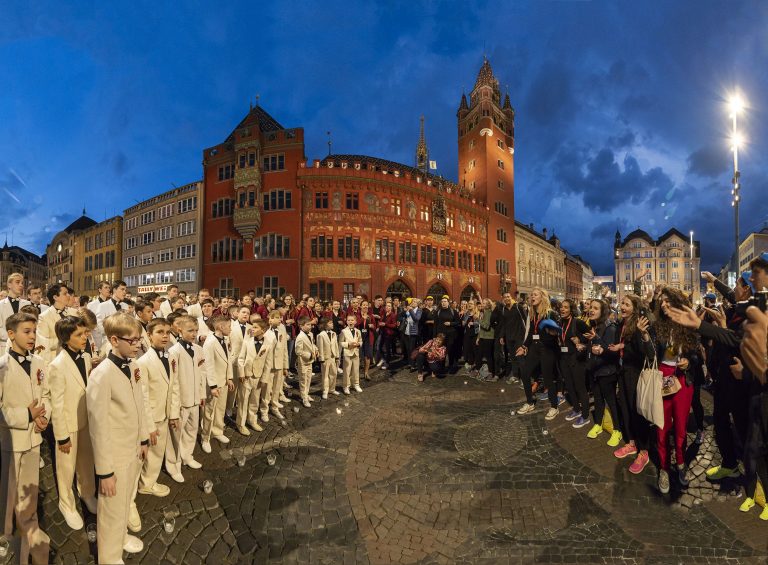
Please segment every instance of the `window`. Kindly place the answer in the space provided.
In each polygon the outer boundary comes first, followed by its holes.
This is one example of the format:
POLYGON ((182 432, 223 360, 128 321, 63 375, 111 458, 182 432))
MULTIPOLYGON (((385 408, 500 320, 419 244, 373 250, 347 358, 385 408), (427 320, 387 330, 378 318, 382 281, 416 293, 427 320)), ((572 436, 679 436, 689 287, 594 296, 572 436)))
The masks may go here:
POLYGON ((354 296, 354 284, 350 283, 343 283, 343 294, 342 299, 344 303, 349 304, 354 296))
POLYGON ((455 250, 449 249, 440 249, 440 265, 447 267, 456 267, 456 254, 455 250))
POLYGON ((275 296, 280 294, 279 289, 278 276, 265 276, 263 279, 264 286, 263 289, 263 294, 270 294, 275 296))
POLYGON ((659 264, 659 268, 661 269, 665 269, 666 267, 666 263, 664 262, 660 262, 659 264))
POLYGON ((177 259, 184 259, 191 258, 195 257, 196 253, 196 244, 188 244, 177 247, 176 254, 177 259))
POLYGON ((486 259, 484 255, 478 254, 474 254, 474 272, 485 272, 485 261, 486 259))
POLYGON ((148 245, 154 243, 155 239, 155 233, 152 231, 148 232, 146 232, 142 234, 142 245, 148 245))
POLYGON ((103 247, 103 234, 99 233, 94 236, 94 249, 99 249, 103 247))
POLYGON ((429 206, 425 205, 421 205, 420 208, 420 218, 421 220, 429 222, 430 216, 430 211, 429 206))
POLYGON ((187 282, 194 282, 196 277, 195 268, 186 268, 184 269, 180 269, 176 271, 176 280, 178 283, 187 282))
POLYGON ((346 209, 351 210, 359 210, 359 193, 346 193, 346 209))
POLYGON ((138 217, 134 217, 127 219, 124 224, 124 229, 127 231, 134 229, 138 226, 138 217))
POLYGON ((503 190, 505 189, 504 182, 503 180, 498 180, 497 183, 497 188, 501 190, 503 190))
POLYGON ((508 261, 501 259, 496 259, 496 274, 509 274, 509 265, 508 261))
POLYGON ((401 200, 398 198, 392 198, 390 207, 391 211, 392 214, 397 215, 399 216, 401 212, 401 200))
POLYGON ((128 268, 135 268, 137 263, 137 257, 135 256, 129 256, 131 257, 126 257, 125 262, 125 267, 128 268))
MULTIPOLYGON (((266 211, 288 209, 292 208, 292 194, 290 190, 278 189, 263 194, 263 209, 266 211)), ((249 203, 252 207, 255 203, 251 203, 252 199, 249 194, 249 203)))
POLYGON ((677 269, 679 265, 678 261, 673 261, 672 263, 672 267, 673 269, 677 269))
POLYGON ((660 272, 660 280, 666 280, 666 273, 662 272, 661 274, 660 272))
POLYGON ((326 209, 329 207, 328 192, 315 192, 315 209, 326 209))
POLYGON ((173 276, 173 271, 166 271, 162 272, 158 272, 156 275, 156 283, 158 284, 171 283, 173 276))
POLYGON ((499 227, 496 231, 496 236, 498 241, 506 243, 507 241, 507 234, 505 230, 499 227))
POLYGON ((125 243, 125 248, 128 249, 132 249, 138 246, 138 237, 134 236, 132 237, 126 238, 125 243))
POLYGON ((117 266, 116 265, 116 253, 114 250, 105 253, 105 268, 109 268, 117 266))
POLYGON ((106 244, 107 246, 114 245, 116 242, 116 230, 113 228, 106 232, 106 244))
POLYGON ((506 217, 508 217, 508 211, 507 207, 504 203, 496 201, 494 205, 494 208, 496 212, 506 217))
POLYGON ((311 258, 333 258, 333 237, 321 235, 316 237, 311 238, 310 253, 311 258))
POLYGON ((172 226, 166 226, 158 229, 157 240, 160 241, 164 241, 172 238, 172 226))
POLYGON ((424 264, 437 266, 437 247, 433 247, 430 243, 426 245, 421 245, 420 254, 421 252, 421 263, 424 264))
POLYGON ((635 269, 639 270, 641 268, 641 264, 639 262, 635 264, 635 269))
POLYGON ((497 141, 497 147, 501 149, 504 149, 504 144, 503 140, 499 139, 497 141))
POLYGON ((310 283, 309 288, 309 294, 313 297, 319 298, 322 301, 329 301, 333 299, 333 284, 325 281, 319 281, 315 283, 310 283))
POLYGON ((399 262, 404 263, 417 263, 418 259, 418 253, 417 244, 409 242, 401 242, 399 245, 399 262))
POLYGON ((167 204, 161 207, 160 207, 158 211, 158 215, 159 219, 165 219, 171 217, 173 213, 173 204, 167 204))
POLYGON ((477 160, 473 159, 468 162, 468 166, 467 169, 468 171, 472 171, 476 166, 476 161, 477 160))
MULTIPOLYGON (((341 259, 360 259, 360 239, 348 236, 338 238, 338 253, 337 257, 341 259)), ((394 242, 392 242, 392 252, 394 256, 394 242)))
POLYGON ((458 268, 464 270, 471 270, 472 262, 472 258, 469 252, 465 251, 458 251, 458 268))
POLYGON ((235 200, 228 198, 220 198, 212 203, 212 218, 232 216, 235 206, 235 200))
MULTIPOLYGON (((270 233, 254 239, 254 256, 256 259, 265 258, 286 258, 290 257, 290 237, 279 234, 270 233)), ((220 248, 219 251, 220 262, 222 251, 226 256, 226 251, 220 248)))
POLYGON ((449 228, 453 228, 454 226, 454 214, 452 213, 448 213, 446 219, 446 227, 449 228))
POLYGON ((214 289, 214 296, 218 297, 234 295, 236 296, 239 289, 233 288, 233 279, 229 278, 219 279, 219 288, 214 289))
POLYGON ((673 281, 677 281, 679 279, 679 275, 678 272, 674 271, 672 273, 672 279, 673 281))
POLYGON ((375 256, 376 260, 385 261, 390 261, 394 262, 396 260, 395 251, 395 242, 387 239, 377 239, 375 242, 375 256))
POLYGON ((184 213, 195 210, 197 207, 197 196, 192 196, 179 201, 178 204, 178 214, 184 213))
POLYGON ((155 221, 155 212, 156 211, 153 210, 146 212, 141 215, 141 225, 145 225, 151 223, 155 221))
POLYGON ((141 274, 139 277, 139 284, 143 286, 146 285, 150 285, 154 284, 155 280, 155 273, 144 273, 146 274, 141 274))
POLYGON ((143 266, 149 265, 153 264, 154 260, 154 254, 150 253, 145 253, 141 255, 141 260, 140 264, 143 266))
POLYGON ((226 165, 218 167, 218 180, 221 181, 230 179, 234 178, 234 173, 235 169, 234 164, 230 164, 226 165))
POLYGON ((171 261, 173 260, 173 250, 171 249, 167 249, 159 252, 158 255, 157 261, 159 263, 171 261))
POLYGON ((475 145, 475 140, 473 139, 469 141, 469 149, 473 149, 475 145))
POLYGON ((503 160, 499 159, 498 161, 497 159, 497 165, 499 169, 504 170, 505 166, 503 160))
POLYGON ((285 170, 285 161, 284 154, 264 155, 262 160, 264 172, 276 171, 285 170))
POLYGON ((188 220, 177 225, 177 236, 184 236, 191 235, 195 233, 195 220, 188 220))

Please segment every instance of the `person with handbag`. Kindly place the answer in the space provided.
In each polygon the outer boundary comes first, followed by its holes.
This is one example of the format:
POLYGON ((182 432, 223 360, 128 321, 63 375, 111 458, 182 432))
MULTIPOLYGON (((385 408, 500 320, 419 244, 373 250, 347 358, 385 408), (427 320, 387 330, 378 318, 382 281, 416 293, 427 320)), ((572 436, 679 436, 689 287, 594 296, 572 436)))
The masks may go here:
POLYGON ((658 486, 660 492, 664 494, 669 493, 670 452, 667 439, 671 430, 674 437, 676 471, 679 484, 684 487, 689 486, 686 476, 687 468, 684 458, 687 423, 692 404, 696 374, 702 370, 702 360, 700 352, 700 340, 695 332, 673 321, 667 313, 671 305, 679 309, 684 306, 690 307, 690 301, 682 292, 674 288, 666 287, 662 291, 654 313, 657 321, 655 326, 657 359, 662 376, 662 387, 664 422, 663 428, 657 428, 656 441, 659 459, 659 469, 658 486))
POLYGON ((609 304, 603 300, 596 299, 589 302, 588 319, 591 328, 585 336, 589 340, 588 369, 589 378, 594 401, 594 424, 586 436, 591 439, 597 438, 603 431, 603 423, 606 406, 610 414, 613 430, 606 445, 617 448, 622 438, 622 434, 620 430, 620 416, 617 403, 617 387, 619 368, 619 353, 610 350, 609 346, 618 343, 618 327, 608 319, 611 311, 609 304))
POLYGON ((649 331, 650 323, 647 317, 648 313, 640 297, 628 293, 622 300, 619 306, 619 314, 621 321, 619 328, 619 343, 607 346, 608 350, 619 355, 618 393, 622 424, 622 436, 627 443, 614 451, 614 456, 620 459, 630 456, 636 456, 629 468, 629 471, 635 474, 641 473, 649 461, 648 449, 650 436, 650 424, 637 410, 637 385, 646 361, 654 359, 654 350, 649 331))

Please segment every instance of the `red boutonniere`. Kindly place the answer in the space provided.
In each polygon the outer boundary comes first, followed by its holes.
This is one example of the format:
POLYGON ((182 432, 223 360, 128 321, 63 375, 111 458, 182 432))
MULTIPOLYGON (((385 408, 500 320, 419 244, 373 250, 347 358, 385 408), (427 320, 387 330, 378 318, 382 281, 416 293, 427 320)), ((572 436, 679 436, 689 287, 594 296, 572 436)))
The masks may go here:
POLYGON ((138 368, 134 370, 134 378, 137 383, 139 381, 141 376, 140 369, 138 369, 138 368))
POLYGON ((205 361, 206 360, 202 359, 198 362, 198 367, 199 367, 203 365, 205 361))
POLYGON ((174 358, 171 362, 172 371, 175 372, 176 370, 176 361, 174 358))
POLYGON ((36 376, 37 376, 37 381, 39 386, 43 384, 42 383, 44 379, 44 373, 43 373, 42 369, 38 369, 36 376))

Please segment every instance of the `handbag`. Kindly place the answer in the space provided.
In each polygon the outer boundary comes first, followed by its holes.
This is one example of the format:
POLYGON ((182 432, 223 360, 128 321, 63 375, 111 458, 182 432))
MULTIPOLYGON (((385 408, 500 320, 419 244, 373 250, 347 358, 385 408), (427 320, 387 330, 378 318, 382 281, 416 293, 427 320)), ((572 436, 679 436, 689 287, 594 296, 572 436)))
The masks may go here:
POLYGON ((663 397, 670 396, 678 392, 682 387, 680 380, 674 372, 673 374, 669 375, 662 375, 662 380, 661 389, 663 397))
POLYGON ((664 427, 664 415, 662 393, 662 387, 663 375, 658 366, 658 362, 655 354, 651 363, 646 359, 643 369, 640 374, 637 385, 637 412, 650 422, 660 428, 664 427))

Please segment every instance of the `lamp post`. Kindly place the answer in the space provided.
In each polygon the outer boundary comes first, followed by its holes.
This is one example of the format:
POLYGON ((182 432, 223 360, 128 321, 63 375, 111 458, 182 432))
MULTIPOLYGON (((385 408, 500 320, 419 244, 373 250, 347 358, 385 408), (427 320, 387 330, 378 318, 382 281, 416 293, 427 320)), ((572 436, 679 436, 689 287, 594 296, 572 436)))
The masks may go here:
POLYGON ((730 116, 732 121, 732 135, 733 169, 734 171, 732 181, 733 187, 731 193, 733 197, 732 201, 732 205, 734 209, 735 249, 734 248, 735 265, 734 269, 737 273, 740 269, 739 260, 740 232, 739 223, 740 187, 740 176, 738 154, 739 146, 743 143, 743 139, 738 130, 738 115, 744 110, 744 102, 739 94, 734 94, 729 101, 730 116))
POLYGON ((694 233, 692 229, 690 232, 690 251, 691 283, 691 302, 693 303, 695 297, 694 294, 694 282, 695 278, 694 263, 694 248, 693 235, 694 233))

